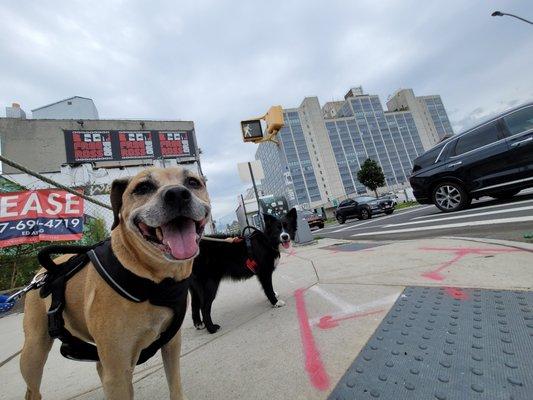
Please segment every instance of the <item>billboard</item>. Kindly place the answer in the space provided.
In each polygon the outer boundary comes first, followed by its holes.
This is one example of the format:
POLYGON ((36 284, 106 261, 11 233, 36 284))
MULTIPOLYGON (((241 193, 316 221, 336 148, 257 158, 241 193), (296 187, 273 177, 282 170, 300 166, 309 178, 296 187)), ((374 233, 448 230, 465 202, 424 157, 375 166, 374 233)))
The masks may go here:
POLYGON ((86 162, 109 161, 116 161, 138 159, 173 158, 196 157, 196 147, 194 141, 194 135, 192 130, 187 131, 181 130, 170 131, 130 130, 64 130, 67 163, 73 164, 86 162))
POLYGON ((78 240, 82 238, 83 228, 83 216, 84 204, 82 198, 66 191, 54 189, 37 190, 5 193, 0 194, 0 248, 26 243, 32 243, 42 241, 57 241, 78 240))

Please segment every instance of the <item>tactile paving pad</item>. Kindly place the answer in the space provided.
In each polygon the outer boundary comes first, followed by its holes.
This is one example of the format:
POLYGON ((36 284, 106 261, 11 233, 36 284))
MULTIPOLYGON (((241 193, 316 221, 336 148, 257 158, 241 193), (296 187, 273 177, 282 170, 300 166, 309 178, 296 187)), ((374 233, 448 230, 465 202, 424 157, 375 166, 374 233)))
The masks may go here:
POLYGON ((476 399, 499 400, 533 400, 533 292, 496 290, 407 287, 373 335, 330 395, 328 399, 370 399, 401 400, 405 399, 470 400, 476 399))

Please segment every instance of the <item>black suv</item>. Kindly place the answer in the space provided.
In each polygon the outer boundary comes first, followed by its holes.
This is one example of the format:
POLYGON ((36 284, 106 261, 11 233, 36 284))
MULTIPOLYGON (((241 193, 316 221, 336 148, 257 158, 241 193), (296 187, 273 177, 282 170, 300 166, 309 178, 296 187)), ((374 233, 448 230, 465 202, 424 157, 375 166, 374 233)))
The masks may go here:
POLYGON ((385 213, 386 214, 392 214, 394 210, 393 200, 387 199, 377 199, 371 196, 361 196, 354 199, 346 199, 339 204, 335 212, 335 216, 338 222, 342 225, 347 219, 356 218, 363 220, 371 218, 373 214, 385 213))
POLYGON ((529 103, 508 111, 460 134, 451 137, 426 152, 413 161, 413 171, 410 180, 417 201, 421 203, 433 203, 441 210, 445 212, 457 211, 468 206, 472 199, 486 195, 496 198, 509 198, 517 194, 520 190, 533 186, 533 103, 529 103))

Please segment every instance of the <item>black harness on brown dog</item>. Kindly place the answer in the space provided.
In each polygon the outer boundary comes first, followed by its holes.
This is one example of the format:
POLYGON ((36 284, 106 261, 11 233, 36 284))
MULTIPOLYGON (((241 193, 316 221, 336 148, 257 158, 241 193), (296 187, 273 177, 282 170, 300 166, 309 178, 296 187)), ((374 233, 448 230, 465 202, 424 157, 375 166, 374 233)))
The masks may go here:
POLYGON ((167 329, 151 344, 146 348, 142 350, 137 364, 141 364, 153 356, 159 349, 173 338, 181 326, 184 318, 187 306, 187 295, 189 284, 189 278, 178 282, 171 278, 166 278, 159 283, 139 276, 126 269, 118 260, 112 251, 110 238, 93 246, 66 246, 58 245, 48 246, 39 252, 38 259, 41 265, 48 271, 39 295, 44 298, 50 295, 52 300, 48 315, 48 329, 50 337, 60 339, 62 343, 60 351, 63 356, 71 359, 85 361, 99 361, 96 345, 86 342, 72 335, 65 327, 63 311, 66 304, 65 297, 65 289, 67 281, 91 261, 99 275, 119 294, 129 300, 137 303, 148 301, 153 305, 167 307, 173 311, 173 318, 167 329), (76 254, 68 260, 60 264, 56 264, 50 256, 58 254, 76 254))

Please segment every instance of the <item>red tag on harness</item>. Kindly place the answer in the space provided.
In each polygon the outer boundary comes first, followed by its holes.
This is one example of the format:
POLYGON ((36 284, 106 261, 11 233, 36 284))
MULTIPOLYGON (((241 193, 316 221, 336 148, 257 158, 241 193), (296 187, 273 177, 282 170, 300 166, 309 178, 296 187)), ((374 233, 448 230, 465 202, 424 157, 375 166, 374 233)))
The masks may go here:
POLYGON ((245 263, 247 268, 251 270, 255 275, 256 272, 257 264, 255 260, 248 258, 245 263))

